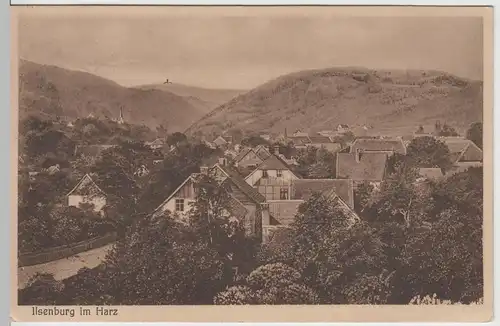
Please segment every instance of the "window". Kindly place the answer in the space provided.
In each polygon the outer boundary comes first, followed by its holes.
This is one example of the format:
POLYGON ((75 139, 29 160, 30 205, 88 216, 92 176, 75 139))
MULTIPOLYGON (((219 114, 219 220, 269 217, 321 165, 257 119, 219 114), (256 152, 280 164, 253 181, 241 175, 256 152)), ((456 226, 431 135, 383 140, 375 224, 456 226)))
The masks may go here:
POLYGON ((282 171, 283 172, 284 171, 280 170, 277 170, 277 177, 282 177, 283 175, 282 171))
POLYGON ((266 170, 262 170, 262 177, 264 178, 268 178, 268 171, 266 170))
POLYGON ((175 210, 178 211, 182 211, 180 212, 184 211, 184 199, 175 199, 175 210))
POLYGON ((280 199, 282 200, 286 200, 290 199, 288 197, 288 189, 286 188, 281 188, 280 191, 280 199))

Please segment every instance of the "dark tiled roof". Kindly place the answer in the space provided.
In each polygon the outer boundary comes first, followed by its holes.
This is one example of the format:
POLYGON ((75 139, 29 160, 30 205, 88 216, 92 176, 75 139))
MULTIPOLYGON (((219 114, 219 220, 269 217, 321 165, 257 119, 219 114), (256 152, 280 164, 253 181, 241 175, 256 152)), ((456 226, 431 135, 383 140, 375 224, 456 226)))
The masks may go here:
POLYGON ((228 167, 217 164, 216 166, 220 168, 231 180, 234 184, 237 187, 251 199, 257 203, 261 203, 265 202, 265 197, 261 194, 254 188, 247 183, 237 171, 235 171, 228 167))
POLYGON ((351 153, 353 153, 358 149, 365 151, 389 151, 398 153, 402 154, 406 154, 406 148, 403 143, 401 139, 368 139, 364 138, 362 139, 356 139, 354 143, 352 144, 351 149, 351 153))
POLYGON ((453 162, 460 161, 482 161, 483 157, 482 150, 475 144, 471 141, 467 139, 453 138, 448 138, 444 139, 439 139, 447 145, 450 151, 451 155, 450 155, 453 162))
POLYGON ((349 207, 353 208, 354 206, 353 181, 346 179, 299 179, 291 181, 291 199, 298 199, 307 200, 314 192, 327 193, 333 190, 349 207))
POLYGON ((271 154, 268 149, 261 145, 254 150, 256 154, 260 159, 264 160, 268 158, 271 154))
POLYGON ((245 148, 247 149, 242 149, 234 159, 235 162, 238 162, 246 156, 249 152, 253 150, 252 148, 245 148))
POLYGON ((290 168, 280 159, 274 155, 271 155, 261 163, 257 168, 259 170, 285 170, 290 168))
POLYGON ((277 201, 268 201, 269 207, 269 213, 274 219, 276 221, 281 225, 287 225, 291 224, 295 220, 295 216, 297 212, 299 207, 303 202, 303 200, 281 200, 277 201))
POLYGON ((239 218, 237 219, 243 220, 247 214, 247 210, 241 202, 232 197, 231 196, 229 200, 226 204, 226 208, 233 216, 239 218))
POLYGON ((369 152, 360 154, 360 161, 356 163, 355 154, 351 153, 338 153, 337 157, 336 174, 337 178, 346 179, 351 179, 355 181, 382 181, 385 175, 387 160, 388 156, 387 153, 369 152))

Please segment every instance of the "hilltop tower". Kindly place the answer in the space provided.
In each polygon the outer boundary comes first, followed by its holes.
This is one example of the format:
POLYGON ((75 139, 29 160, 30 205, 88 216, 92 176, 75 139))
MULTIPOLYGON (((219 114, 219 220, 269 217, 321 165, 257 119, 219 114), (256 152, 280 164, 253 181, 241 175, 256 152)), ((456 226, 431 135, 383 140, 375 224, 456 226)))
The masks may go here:
POLYGON ((124 108, 120 107, 120 115, 118 121, 119 124, 123 124, 125 122, 124 120, 123 113, 123 109, 124 108))

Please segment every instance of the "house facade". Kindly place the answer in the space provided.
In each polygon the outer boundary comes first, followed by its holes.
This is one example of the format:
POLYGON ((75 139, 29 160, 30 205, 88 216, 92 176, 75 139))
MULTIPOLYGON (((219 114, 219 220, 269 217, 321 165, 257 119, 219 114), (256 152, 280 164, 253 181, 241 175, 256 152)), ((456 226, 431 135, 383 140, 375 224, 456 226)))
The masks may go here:
POLYGON ((261 145, 254 148, 247 148, 243 149, 238 153, 234 159, 234 165, 239 168, 255 168, 271 155, 268 149, 261 145))
MULTIPOLYGON (((262 221, 269 214, 265 204, 265 198, 249 185, 244 180, 237 172, 228 167, 218 163, 209 169, 220 185, 227 189, 230 198, 224 209, 228 218, 235 219, 243 225, 245 230, 246 235, 262 237, 262 221)), ((153 211, 153 216, 160 216, 164 214, 168 211, 174 214, 175 217, 181 221, 185 221, 188 217, 193 208, 193 204, 196 200, 196 190, 200 174, 192 174, 163 202, 153 211)))
POLYGON ((297 179, 290 182, 290 198, 286 200, 267 200, 269 211, 269 220, 263 220, 263 242, 268 242, 276 233, 289 227, 294 222, 299 210, 300 205, 306 201, 315 193, 320 193, 328 199, 342 211, 344 215, 348 220, 349 224, 355 223, 359 218, 354 210, 354 203, 353 184, 352 180, 326 179, 297 179))
POLYGON ((106 195, 102 189, 97 185, 89 174, 86 174, 70 192, 66 195, 67 201, 68 206, 80 207, 81 204, 89 204, 93 205, 94 211, 98 212, 102 212, 106 204, 106 195))
POLYGON ((290 182, 299 178, 291 170, 283 161, 274 155, 271 155, 246 177, 245 180, 249 185, 253 187, 268 200, 285 200, 290 199, 289 193, 290 191, 290 182))

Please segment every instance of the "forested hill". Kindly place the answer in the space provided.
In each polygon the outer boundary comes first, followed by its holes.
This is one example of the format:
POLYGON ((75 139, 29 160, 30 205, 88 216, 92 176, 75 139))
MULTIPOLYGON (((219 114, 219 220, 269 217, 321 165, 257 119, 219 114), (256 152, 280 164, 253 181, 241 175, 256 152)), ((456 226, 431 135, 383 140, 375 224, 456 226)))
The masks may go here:
POLYGON ((417 125, 432 125, 437 120, 442 120, 460 130, 466 129, 470 123, 482 120, 482 82, 469 80, 438 71, 378 71, 361 68, 331 68, 320 70, 302 71, 282 76, 233 99, 205 116, 189 128, 187 132, 218 132, 229 129, 239 129, 245 131, 258 130, 263 132, 280 133, 286 128, 290 131, 300 129, 310 132, 335 128, 339 123, 354 126, 370 125, 374 129, 401 129, 408 128, 413 131, 417 125))
POLYGON ((59 117, 65 119, 73 119, 86 117, 90 114, 99 118, 118 118, 122 107, 125 120, 130 123, 146 125, 154 130, 158 125, 164 125, 171 131, 183 130, 206 113, 204 109, 191 104, 186 98, 165 90, 128 88, 106 79, 89 73, 65 69, 55 66, 43 65, 21 59, 19 66, 19 108, 20 118, 33 114, 48 118, 59 117))

